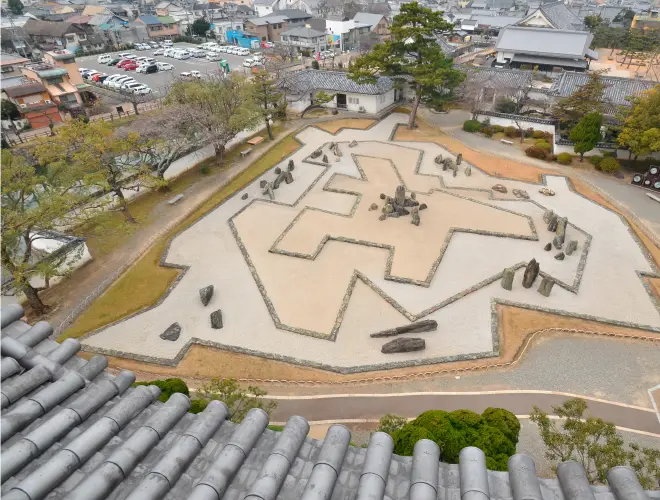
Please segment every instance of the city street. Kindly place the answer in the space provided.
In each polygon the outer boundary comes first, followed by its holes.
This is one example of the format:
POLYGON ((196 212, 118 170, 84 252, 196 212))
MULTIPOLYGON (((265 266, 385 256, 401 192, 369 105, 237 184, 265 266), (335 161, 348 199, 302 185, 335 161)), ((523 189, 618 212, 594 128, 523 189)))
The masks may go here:
MULTIPOLYGON (((164 97, 173 79, 179 76, 181 72, 197 70, 204 75, 216 74, 219 69, 218 61, 208 61, 203 58, 190 57, 190 59, 182 60, 164 56, 152 56, 157 49, 140 51, 134 50, 129 52, 139 57, 152 57, 158 61, 172 64, 175 69, 168 71, 160 71, 156 73, 148 74, 137 73, 136 71, 126 71, 120 68, 111 67, 97 62, 98 55, 77 57, 76 61, 79 67, 96 70, 110 75, 115 74, 124 74, 132 76, 135 80, 152 88, 155 97, 164 97)), ((252 69, 243 66, 243 61, 250 56, 243 56, 221 53, 222 58, 228 61, 231 71, 246 74, 252 69)), ((178 43, 173 46, 179 48, 197 48, 197 45, 185 43, 178 43)))

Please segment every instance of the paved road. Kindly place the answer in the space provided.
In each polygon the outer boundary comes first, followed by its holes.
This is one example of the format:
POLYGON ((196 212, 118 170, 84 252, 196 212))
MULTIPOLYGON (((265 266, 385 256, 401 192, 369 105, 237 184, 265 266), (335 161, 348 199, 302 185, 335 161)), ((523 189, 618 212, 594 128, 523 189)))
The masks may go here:
MULTIPOLYGON (((562 404, 568 397, 564 395, 533 392, 516 392, 512 393, 435 393, 399 395, 345 395, 315 396, 304 399, 277 399, 278 405, 271 418, 274 421, 284 421, 292 415, 301 415, 309 421, 331 421, 351 419, 377 419, 388 412, 410 418, 432 409, 441 409, 449 411, 460 409, 468 409, 480 413, 489 407, 498 407, 505 408, 517 415, 529 415, 535 405, 547 412, 552 413, 552 407, 562 404)), ((657 414, 651 410, 608 402, 589 400, 589 411, 593 415, 614 423, 619 427, 660 435, 660 424, 657 414)))

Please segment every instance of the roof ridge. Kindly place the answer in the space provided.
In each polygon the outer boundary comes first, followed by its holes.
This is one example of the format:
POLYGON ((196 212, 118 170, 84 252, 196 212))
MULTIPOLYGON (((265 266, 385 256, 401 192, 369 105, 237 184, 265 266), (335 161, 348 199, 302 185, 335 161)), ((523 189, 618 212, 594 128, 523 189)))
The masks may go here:
POLYGON ((595 500, 594 491, 599 492, 599 500, 637 500, 648 498, 631 468, 615 467, 608 472, 609 499, 602 488, 589 485, 583 466, 573 461, 565 462, 557 468, 557 480, 543 480, 542 487, 532 458, 520 453, 508 458, 508 473, 488 471, 483 450, 468 446, 460 452, 458 466, 443 464, 437 443, 424 439, 417 441, 411 458, 393 455, 394 443, 389 434, 374 432, 365 451, 350 445, 351 433, 344 425, 331 425, 322 443, 307 437, 310 424, 301 416, 290 417, 281 433, 266 430, 270 418, 262 409, 252 408, 239 425, 225 421, 230 411, 219 401, 211 401, 203 412, 189 417, 190 422, 183 431, 180 424, 187 415, 191 400, 181 393, 172 394, 166 403, 159 403, 160 390, 154 386, 131 386, 136 376, 127 370, 112 378, 105 375, 106 357, 96 356, 87 362, 76 356, 80 343, 72 339, 52 348, 55 343, 47 338, 53 329, 43 321, 31 326, 21 321, 24 309, 14 305, 1 310, 3 396, 1 474, 3 499, 10 500, 72 499, 85 500, 120 498, 127 500, 243 498, 252 500, 301 499, 305 500, 328 499, 420 500, 455 497, 465 500, 595 500), (18 396, 11 392, 18 386, 27 390, 18 396))

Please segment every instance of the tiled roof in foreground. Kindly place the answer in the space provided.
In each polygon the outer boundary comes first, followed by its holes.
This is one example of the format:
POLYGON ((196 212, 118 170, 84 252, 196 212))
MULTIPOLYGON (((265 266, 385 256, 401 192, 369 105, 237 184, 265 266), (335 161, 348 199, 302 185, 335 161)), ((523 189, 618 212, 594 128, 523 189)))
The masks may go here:
POLYGON ((289 93, 300 95, 315 90, 377 95, 386 93, 394 87, 391 79, 383 76, 377 77, 375 83, 360 84, 348 78, 347 73, 339 71, 329 71, 309 69, 305 69, 290 73, 286 76, 278 83, 282 88, 286 88, 289 93))
POLYGON ((31 327, 20 320, 24 313, 20 305, 2 308, 1 473, 3 500, 161 500, 249 500, 579 500, 641 500, 660 499, 660 492, 644 492, 631 469, 617 466, 608 472, 609 486, 589 486, 582 465, 568 461, 559 466, 556 480, 537 479, 534 461, 522 453, 509 458, 509 472, 487 471, 483 452, 476 448, 463 448, 458 466, 441 463, 439 447, 430 440, 417 441, 412 458, 393 455, 393 441, 386 433, 373 433, 367 449, 350 446, 351 432, 342 425, 331 425, 323 442, 308 438, 309 425, 303 417, 291 416, 282 432, 267 430, 268 415, 254 408, 239 425, 226 421, 227 409, 221 402, 211 402, 205 411, 196 415, 188 413, 189 398, 175 393, 165 404, 158 401, 160 390, 153 386, 130 387, 136 376, 126 370, 115 377, 106 372, 107 359, 96 355, 88 361, 76 355, 80 342, 70 338, 60 344, 48 339, 53 330, 48 323, 40 322, 31 327))

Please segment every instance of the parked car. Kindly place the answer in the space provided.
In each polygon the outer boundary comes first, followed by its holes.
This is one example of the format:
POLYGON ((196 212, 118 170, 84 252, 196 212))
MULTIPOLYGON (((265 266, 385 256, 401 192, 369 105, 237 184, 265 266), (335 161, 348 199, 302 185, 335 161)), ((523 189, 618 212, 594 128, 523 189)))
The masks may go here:
POLYGON ((135 62, 129 59, 125 59, 121 61, 116 65, 117 68, 121 68, 123 69, 125 65, 135 64, 135 62))
POLYGON ((166 40, 162 42, 164 47, 171 47, 173 46, 173 42, 170 40, 166 40))
POLYGON ((97 59, 97 62, 101 64, 107 64, 113 57, 109 54, 101 54, 103 55, 99 55, 97 59))
POLYGON ((252 67, 257 65, 258 63, 252 59, 248 58, 243 61, 243 66, 246 67, 252 67))
POLYGON ((122 83, 120 87, 120 91, 121 90, 127 91, 128 88, 134 84, 136 84, 140 85, 137 81, 133 79, 130 79, 123 82, 122 83))
POLYGON ((117 56, 118 57, 122 59, 124 59, 128 56, 132 54, 128 53, 118 53, 117 56))
POLYGON ((136 81, 135 82, 131 82, 124 85, 122 85, 121 90, 125 92, 128 92, 133 93, 135 89, 137 89, 146 86, 136 81))
POLYGON ((273 48, 274 46, 275 45, 271 42, 261 42, 261 44, 260 44, 262 48, 273 48))
POLYGON ((135 44, 134 46, 136 50, 150 50, 151 48, 152 47, 148 44, 144 43, 137 43, 139 44, 135 44))
POLYGON ((156 50, 153 53, 154 56, 164 55, 164 53, 166 49, 160 48, 156 50))
POLYGON ((126 71, 130 71, 135 70, 138 68, 138 64, 136 63, 131 63, 133 64, 128 64, 123 66, 122 68, 126 71))
POLYGON ((250 53, 249 49, 241 47, 239 47, 237 53, 237 55, 246 56, 250 55, 250 53))
POLYGON ((118 58, 114 57, 116 58, 113 58, 106 63, 109 66, 115 66, 123 59, 118 58))
POLYGON ((90 71, 82 74, 82 78, 86 80, 91 80, 94 75, 99 74, 100 74, 100 72, 91 70, 93 71, 90 71))
POLYGON ((135 80, 131 77, 124 75, 120 75, 119 77, 115 78, 114 78, 106 85, 110 87, 110 88, 114 88, 119 89, 123 83, 130 80, 130 81, 134 81, 135 80))
POLYGON ((195 57, 202 58, 206 56, 206 52, 204 50, 198 49, 193 49, 188 52, 192 55, 191 56, 195 57))
POLYGON ((158 66, 155 64, 144 64, 146 65, 141 65, 137 70, 137 72, 146 74, 155 73, 158 71, 158 66))
POLYGON ((133 60, 137 59, 137 56, 133 54, 130 54, 124 57, 127 59, 133 60))
POLYGON ((159 71, 169 71, 174 69, 174 67, 172 64, 165 62, 157 62, 157 66, 159 71))
POLYGON ((93 80, 100 84, 104 84, 102 83, 107 79, 109 75, 102 74, 104 75, 98 75, 95 77, 96 79, 97 80, 93 80))
POLYGON ((78 70, 80 74, 85 73, 83 72, 89 71, 89 69, 81 67, 79 67, 78 70))
POLYGON ((103 77, 107 77, 107 74, 103 73, 97 73, 91 77, 91 80, 95 82, 99 82, 99 79, 103 77))
POLYGON ((109 87, 111 83, 122 75, 116 74, 114 74, 109 76, 104 80, 103 85, 109 87))
POLYGON ((158 42, 152 41, 148 43, 150 44, 149 45, 153 48, 158 48, 159 46, 158 42))
POLYGON ((213 52, 209 52, 206 56, 206 60, 211 61, 218 61, 222 60, 223 56, 218 53, 213 52))
POLYGON ((201 78, 201 73, 198 71, 194 70, 189 72, 187 71, 180 73, 180 76, 186 78, 201 78))
POLYGON ((150 87, 144 86, 136 90, 134 90, 134 93, 140 95, 144 95, 152 93, 152 89, 150 87))

